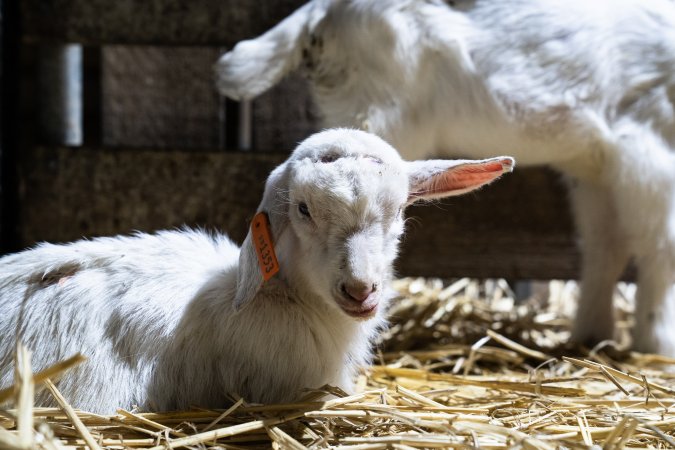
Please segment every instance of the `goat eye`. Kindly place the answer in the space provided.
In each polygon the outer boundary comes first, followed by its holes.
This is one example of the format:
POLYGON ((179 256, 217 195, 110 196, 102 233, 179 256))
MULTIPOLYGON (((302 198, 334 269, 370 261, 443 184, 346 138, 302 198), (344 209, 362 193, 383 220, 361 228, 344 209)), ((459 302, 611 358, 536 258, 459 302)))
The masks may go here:
POLYGON ((298 205, 298 211, 304 216, 308 218, 312 217, 311 216, 307 205, 305 202, 300 202, 298 205))

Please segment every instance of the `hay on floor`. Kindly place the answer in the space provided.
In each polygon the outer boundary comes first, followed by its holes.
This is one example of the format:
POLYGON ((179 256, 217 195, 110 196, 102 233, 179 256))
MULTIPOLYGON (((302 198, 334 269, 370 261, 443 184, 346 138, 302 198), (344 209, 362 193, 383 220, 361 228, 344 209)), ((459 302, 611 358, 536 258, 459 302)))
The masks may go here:
POLYGON ((28 351, 20 348, 17 357, 17 385, 3 394, 13 396, 16 409, 0 411, 0 449, 128 448, 132 449, 207 448, 265 448, 294 449, 315 448, 376 449, 447 448, 528 449, 587 448, 596 445, 605 449, 636 448, 675 448, 675 376, 666 371, 675 361, 664 357, 625 352, 631 320, 630 286, 622 286, 617 296, 620 343, 604 343, 594 349, 568 347, 569 319, 575 296, 573 284, 549 283, 547 301, 532 300, 519 305, 504 280, 480 283, 466 278, 446 285, 437 280, 407 279, 395 283, 402 296, 392 308, 392 327, 382 338, 376 364, 364 370, 358 381, 360 393, 350 396, 330 386, 310 392, 298 403, 278 405, 250 405, 242 398, 227 410, 196 410, 158 414, 119 410, 116 416, 100 416, 73 410, 49 379, 79 361, 77 357, 39 374, 31 374, 28 351), (32 405, 34 390, 47 388, 57 400, 60 408, 40 408, 32 405), (319 401, 327 392, 335 396, 330 401, 319 401))

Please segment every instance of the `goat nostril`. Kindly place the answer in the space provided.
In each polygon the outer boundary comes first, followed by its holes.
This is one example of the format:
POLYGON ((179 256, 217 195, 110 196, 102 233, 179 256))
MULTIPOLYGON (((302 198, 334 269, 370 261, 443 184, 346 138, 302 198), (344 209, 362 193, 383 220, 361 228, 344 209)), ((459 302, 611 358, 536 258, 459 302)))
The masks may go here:
POLYGON ((376 290, 377 286, 376 284, 357 283, 352 285, 348 284, 342 284, 342 292, 349 298, 355 301, 359 302, 363 302, 367 300, 372 293, 376 290))

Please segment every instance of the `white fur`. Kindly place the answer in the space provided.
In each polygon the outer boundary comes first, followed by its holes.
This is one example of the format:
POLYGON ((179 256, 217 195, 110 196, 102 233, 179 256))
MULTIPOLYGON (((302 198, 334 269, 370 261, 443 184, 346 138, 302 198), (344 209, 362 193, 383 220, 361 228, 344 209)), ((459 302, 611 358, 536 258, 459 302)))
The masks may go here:
POLYGON ((410 159, 434 154, 479 157, 508 153, 524 164, 547 164, 561 171, 570 181, 572 202, 583 246, 582 291, 573 339, 589 344, 613 337, 612 298, 613 286, 631 256, 639 268, 637 317, 633 335, 635 349, 675 356, 675 154, 675 4, 667 0, 464 0, 445 2, 438 0, 313 0, 259 39, 242 42, 221 58, 216 67, 218 85, 222 93, 237 98, 252 98, 281 77, 269 67, 297 68, 303 62, 327 124, 362 127, 383 137, 410 159), (260 52, 279 40, 284 41, 284 48, 272 54, 260 52))
MULTIPOLYGON (((403 226, 402 208, 416 200, 447 195, 454 195, 489 182, 512 168, 512 160, 404 162, 393 148, 372 134, 345 129, 324 131, 307 139, 269 176, 259 211, 267 211, 281 271, 274 278, 264 283, 249 233, 241 250, 224 235, 187 230, 80 241, 65 245, 43 244, 34 249, 0 258, 0 386, 12 381, 12 358, 16 337, 33 351, 33 366, 36 371, 80 351, 89 359, 58 382, 60 390, 74 406, 94 412, 113 413, 116 408, 172 409, 192 406, 224 407, 229 395, 239 395, 252 402, 272 402, 296 400, 304 388, 316 388, 328 383, 351 391, 355 371, 370 360, 372 339, 383 325, 385 308, 392 295, 389 284, 403 226), (363 303, 350 300, 343 288, 353 286, 374 287, 363 303), (485 166, 488 176, 475 180, 476 169, 485 166), (301 214, 300 203, 306 204, 311 217, 301 214)), ((37 403, 51 403, 44 392, 37 403)))

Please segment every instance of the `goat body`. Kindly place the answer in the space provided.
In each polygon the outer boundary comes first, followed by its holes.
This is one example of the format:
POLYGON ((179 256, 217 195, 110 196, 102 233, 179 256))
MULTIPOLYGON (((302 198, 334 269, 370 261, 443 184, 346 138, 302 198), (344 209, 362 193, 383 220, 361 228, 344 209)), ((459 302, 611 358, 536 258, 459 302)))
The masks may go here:
POLYGON ((580 305, 573 331, 574 340, 591 344, 613 337, 612 293, 614 285, 631 257, 639 269, 634 349, 675 356, 675 178, 675 4, 667 0, 461 0, 450 2, 435 0, 313 0, 257 39, 241 42, 219 60, 216 69, 220 92, 237 99, 254 97, 277 82, 287 72, 301 67, 311 80, 314 94, 328 125, 347 125, 368 129, 397 147, 405 157, 418 159, 432 155, 465 155, 482 158, 507 152, 523 164, 546 164, 562 172, 569 184, 573 210, 581 239, 583 260, 580 305))
MULTIPOLYGON (((14 335, 33 351, 33 368, 39 370, 79 351, 89 359, 59 380, 59 388, 75 407, 98 413, 113 413, 118 407, 167 410, 192 406, 224 407, 233 394, 258 403, 296 400, 303 389, 332 384, 351 391, 356 370, 370 360, 372 339, 385 322, 384 313, 392 294, 389 284, 403 226, 402 210, 414 201, 461 194, 490 182, 512 168, 513 160, 504 157, 482 161, 403 161, 393 148, 373 135, 358 130, 326 130, 307 139, 270 175, 258 210, 266 214, 280 269, 277 275, 265 282, 250 232, 240 249, 224 235, 187 230, 80 241, 65 245, 43 244, 34 249, 0 258, 0 386, 11 383, 14 335)), ((44 392, 37 400, 40 405, 51 403, 44 392)))

